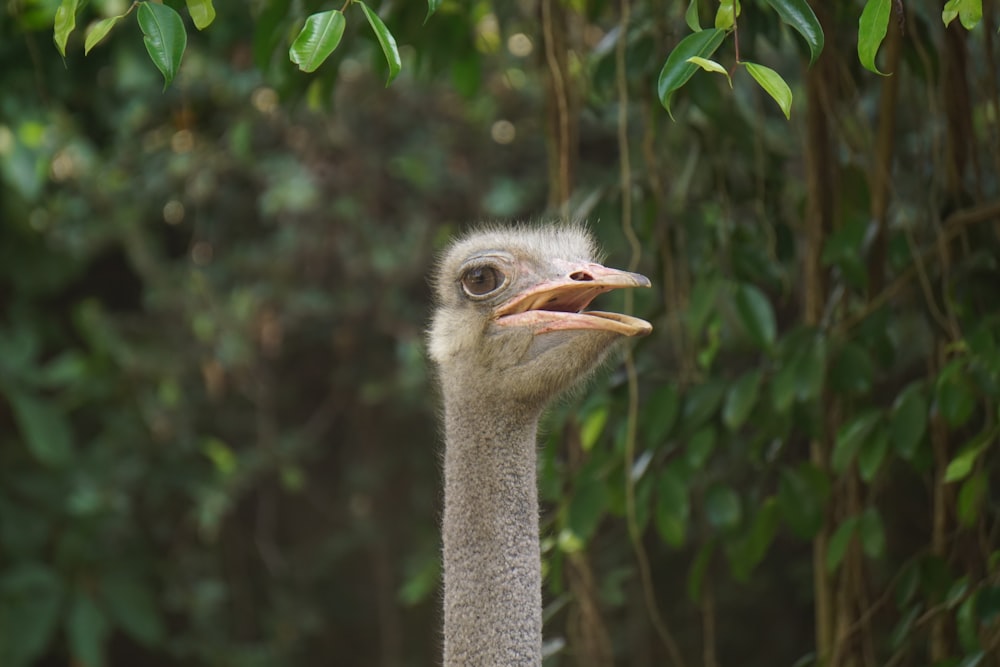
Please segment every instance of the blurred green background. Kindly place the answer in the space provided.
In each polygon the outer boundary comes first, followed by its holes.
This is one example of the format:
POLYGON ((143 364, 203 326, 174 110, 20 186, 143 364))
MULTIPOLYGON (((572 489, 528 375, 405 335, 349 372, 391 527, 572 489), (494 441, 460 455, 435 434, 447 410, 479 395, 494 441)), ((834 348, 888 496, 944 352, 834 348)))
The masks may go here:
MULTIPOLYGON (((165 91, 131 15, 84 58, 82 28, 130 8, 126 1, 94 0, 81 9, 64 62, 52 44, 54 0, 0 2, 0 667, 434 665, 440 660, 438 400, 423 349, 432 259, 453 234, 480 220, 585 219, 617 265, 650 275, 655 290, 604 306, 630 308, 656 327, 586 390, 556 405, 547 418, 540 449, 548 666, 1000 665, 1000 85, 996 2, 971 30, 941 23, 942 1, 883 2, 893 13, 877 76, 860 67, 856 51, 862 1, 811 2, 826 32, 826 50, 810 69, 806 46, 765 1, 746 1, 738 23, 739 57, 777 69, 795 94, 790 122, 740 67, 730 88, 724 77, 700 71, 673 99, 673 123, 657 98, 657 77, 669 52, 687 33, 687 2, 571 0, 444 2, 428 20, 424 2, 371 2, 399 43, 404 72, 387 88, 383 54, 357 7, 347 6, 344 42, 314 75, 296 72, 286 50, 308 13, 334 8, 313 0, 219 3, 217 21, 201 33, 189 23, 181 73, 165 91)), ((735 69, 737 39, 731 34, 714 58, 735 69)), ((694 4, 710 26, 720 3, 705 0, 694 4)))

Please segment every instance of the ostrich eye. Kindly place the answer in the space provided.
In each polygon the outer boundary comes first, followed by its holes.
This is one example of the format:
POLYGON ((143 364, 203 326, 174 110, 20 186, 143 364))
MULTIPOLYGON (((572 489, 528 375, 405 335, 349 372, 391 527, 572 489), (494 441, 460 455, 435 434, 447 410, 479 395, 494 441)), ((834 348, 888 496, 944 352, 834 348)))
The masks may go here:
POLYGON ((468 269, 462 276, 461 281, 463 288, 468 295, 473 296, 484 296, 494 291, 504 284, 506 280, 506 276, 501 272, 495 268, 490 266, 481 266, 468 269))

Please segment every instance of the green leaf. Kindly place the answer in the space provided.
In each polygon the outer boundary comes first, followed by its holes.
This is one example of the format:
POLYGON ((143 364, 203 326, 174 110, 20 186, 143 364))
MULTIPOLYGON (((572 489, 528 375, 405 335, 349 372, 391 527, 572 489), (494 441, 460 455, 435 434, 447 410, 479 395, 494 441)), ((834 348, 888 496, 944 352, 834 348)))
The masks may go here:
POLYGON ((69 611, 67 622, 67 631, 70 652, 74 663, 86 667, 101 667, 104 663, 105 646, 110 632, 108 620, 101 609, 89 595, 79 592, 75 597, 69 611))
POLYGON ((862 479, 866 482, 872 482, 889 449, 889 436, 886 428, 876 428, 872 434, 865 441, 858 454, 858 469, 862 479))
POLYGON ((988 487, 986 477, 983 471, 979 471, 972 476, 963 483, 959 492, 957 502, 957 515, 961 524, 968 528, 974 526, 979 518, 988 487))
POLYGON ((885 76, 875 65, 875 60, 878 50, 886 35, 892 8, 892 0, 867 0, 859 20, 858 43, 858 54, 861 64, 871 72, 885 76))
POLYGON ((717 11, 715 19, 715 28, 725 30, 732 28, 735 23, 735 19, 740 15, 741 9, 740 0, 720 0, 720 5, 717 11))
POLYGON ((744 424, 757 400, 759 391, 762 374, 761 369, 755 369, 745 374, 730 387, 727 393, 722 413, 722 420, 726 427, 735 432, 744 424))
POLYGON ((655 511, 655 522, 658 533, 666 544, 676 547, 682 546, 685 539, 690 511, 690 507, 686 479, 677 466, 670 466, 657 478, 656 491, 657 497, 655 511))
POLYGON ((100 41, 104 39, 111 30, 125 15, 121 15, 103 19, 92 24, 87 31, 85 41, 85 55, 87 55, 100 41))
POLYGON ((962 480, 970 474, 979 456, 991 441, 991 434, 987 430, 980 433, 961 447, 958 455, 950 461, 945 471, 944 482, 949 483, 962 480))
POLYGON ((590 451, 596 443, 603 432, 609 413, 608 406, 604 405, 599 407, 587 415, 582 424, 580 430, 581 448, 585 451, 590 451))
POLYGON ((783 22, 797 31, 808 45, 810 52, 810 65, 814 63, 824 48, 824 33, 820 23, 806 0, 765 0, 778 13, 783 22))
POLYGON ((442 0, 427 0, 428 10, 425 19, 425 23, 437 10, 440 7, 442 0))
POLYGON ((389 70, 386 86, 388 86, 401 70, 401 60, 395 39, 378 15, 360 0, 353 1, 360 5, 383 51, 389 70))
POLYGON ((165 628, 155 596, 149 587, 136 578, 118 574, 110 574, 102 581, 101 590, 102 596, 107 605, 109 614, 116 625, 124 630, 133 640, 150 647, 158 645, 166 635, 165 628))
POLYGON ((211 25, 215 18, 216 14, 212 0, 186 0, 187 9, 194 23, 196 28, 200 31, 211 25))
POLYGON ((47 402, 26 394, 11 394, 9 398, 19 429, 31 454, 43 465, 51 467, 65 466, 73 460, 73 449, 72 434, 68 423, 64 416, 47 402))
POLYGON ((889 428, 890 438, 895 450, 904 460, 912 461, 926 432, 928 416, 928 407, 921 382, 913 382, 903 390, 895 400, 889 419, 889 428))
POLYGON ((739 496, 732 488, 721 484, 714 484, 707 490, 705 498, 705 510, 709 524, 716 528, 729 530, 738 526, 742 517, 742 507, 739 496))
POLYGON ((0 581, 0 665, 22 665, 33 664, 48 648, 58 624, 62 593, 58 577, 45 566, 32 562, 6 566, 0 581))
POLYGON ((981 21, 982 15, 982 0, 950 0, 945 5, 942 11, 942 21, 946 27, 958 16, 961 23, 965 29, 972 30, 981 21))
POLYGON ((722 65, 715 61, 704 58, 693 56, 687 62, 697 65, 706 71, 720 73, 725 76, 731 88, 732 88, 732 81, 728 72, 722 65))
POLYGON ((838 431, 831 459, 831 466, 835 472, 842 473, 854 459, 880 419, 881 415, 877 410, 869 410, 855 417, 841 427, 838 431))
POLYGON ((826 558, 826 566, 827 572, 831 574, 835 572, 841 563, 853 536, 858 522, 858 517, 850 517, 841 523, 831 537, 828 543, 826 558))
POLYGON ((693 603, 698 604, 701 602, 701 593, 705 575, 711 562, 715 547, 714 541, 708 539, 699 550, 691 566, 687 582, 687 591, 689 598, 693 603))
POLYGON ((858 532, 864 552, 871 558, 875 559, 881 557, 885 552, 886 544, 884 531, 882 521, 878 511, 874 508, 868 508, 861 516, 858 523, 858 532))
POLYGON ((700 32, 702 29, 700 22, 698 11, 698 0, 690 0, 685 15, 685 21, 688 27, 694 32, 700 32))
POLYGON ((66 53, 65 51, 68 38, 75 28, 76 22, 76 13, 78 8, 79 0, 62 0, 55 14, 53 32, 53 40, 61 56, 65 59, 66 53))
POLYGON ((313 72, 326 60, 339 44, 345 29, 346 21, 342 12, 338 10, 330 10, 310 15, 289 50, 290 59, 304 72, 313 72))
POLYGON ((179 70, 184 52, 186 48, 187 37, 183 22, 179 14, 169 6, 150 2, 141 2, 138 9, 137 19, 144 36, 144 43, 151 59, 165 79, 164 90, 170 85, 179 70))
POLYGON ((757 82, 778 104, 786 119, 790 119, 790 112, 793 98, 791 90, 782 77, 774 70, 765 66, 746 61, 742 61, 748 72, 757 82))
POLYGON ((725 36, 725 31, 717 29, 707 29, 692 34, 681 40, 669 55, 659 75, 657 89, 660 101, 672 119, 671 102, 673 96, 700 68, 687 60, 692 57, 710 57, 721 44, 725 36))

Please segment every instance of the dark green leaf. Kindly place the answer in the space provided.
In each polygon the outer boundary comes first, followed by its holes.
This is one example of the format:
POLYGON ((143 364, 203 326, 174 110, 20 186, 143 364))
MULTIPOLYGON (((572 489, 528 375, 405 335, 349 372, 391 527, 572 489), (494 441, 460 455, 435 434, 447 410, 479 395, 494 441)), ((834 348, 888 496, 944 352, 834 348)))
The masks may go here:
POLYGON ((858 54, 861 64, 871 72, 884 75, 875 65, 876 54, 886 35, 892 8, 892 0, 867 0, 859 21, 858 42, 858 54))
POLYGON ((690 510, 686 480, 676 466, 670 466, 658 477, 656 489, 657 496, 655 520, 657 529, 664 542, 674 547, 681 547, 685 540, 690 510))
POLYGON ((364 3, 360 0, 354 0, 355 3, 360 5, 382 49, 389 71, 386 86, 388 86, 401 70, 401 59, 395 39, 379 16, 364 3))
POLYGON ((758 368, 745 374, 730 387, 727 393, 722 413, 722 420, 726 427, 733 431, 738 430, 749 416, 751 411, 757 400, 761 381, 762 373, 758 368))
POLYGON ((810 53, 810 64, 813 64, 822 51, 824 44, 824 33, 819 21, 806 0, 765 0, 778 13, 783 22, 795 29, 802 37, 808 45, 810 53))
POLYGON ((889 448, 889 435, 887 430, 879 424, 865 440, 858 454, 858 469, 862 479, 866 482, 871 482, 874 478, 884 460, 889 448))
POLYGON ((742 61, 748 72, 754 79, 775 101, 787 119, 790 119, 790 112, 793 99, 791 89, 780 75, 774 70, 765 66, 746 61, 742 61))
POLYGON ((106 643, 110 632, 109 624, 104 613, 91 597, 83 593, 77 593, 69 611, 67 622, 67 631, 69 647, 74 663, 86 667, 100 667, 105 664, 104 656, 106 643))
POLYGON ((697 555, 692 563, 687 582, 687 592, 690 600, 696 604, 700 604, 701 600, 701 595, 704 579, 714 553, 715 545, 714 541, 709 540, 700 548, 697 555))
POLYGON ((978 591, 976 609, 977 615, 981 623, 985 625, 991 624, 1000 617, 1000 586, 994 585, 986 585, 978 591))
POLYGON ((742 284, 737 289, 735 297, 735 304, 744 326, 752 339, 759 345, 766 348, 770 348, 774 342, 776 334, 776 325, 774 312, 770 302, 762 291, 754 285, 748 284, 742 284))
POLYGON ((66 54, 65 50, 68 38, 75 28, 76 22, 76 13, 78 8, 79 0, 61 0, 60 4, 56 11, 54 21, 53 36, 54 42, 61 56, 65 58, 66 54))
POLYGON ((704 467, 710 456, 714 448, 716 437, 715 430, 710 424, 695 433, 689 440, 687 447, 686 460, 691 470, 696 471, 704 467))
POLYGON ((57 467, 67 465, 73 458, 73 449, 72 434, 66 418, 48 403, 42 400, 26 394, 12 394, 9 398, 19 429, 31 454, 44 466, 57 467))
POLYGON ((690 388, 684 400, 682 416, 682 425, 686 433, 692 433, 708 420, 717 410, 721 402, 726 389, 726 383, 718 379, 714 379, 690 388))
POLYGON ((794 365, 795 373, 795 395, 798 400, 804 402, 815 399, 821 396, 826 370, 826 339, 823 334, 817 332, 811 336, 806 343, 801 355, 799 355, 794 365))
POLYGON ((960 646, 965 651, 970 653, 977 652, 981 647, 979 641, 979 621, 975 612, 977 595, 973 594, 966 598, 959 607, 955 615, 955 623, 960 646))
POLYGON ((829 368, 827 376, 831 386, 837 392, 847 394, 863 394, 871 390, 874 373, 869 355, 865 349, 853 342, 848 342, 842 346, 829 368))
POLYGON ((871 558, 875 559, 881 557, 885 552, 886 544, 884 531, 882 522, 879 512, 874 508, 868 508, 861 516, 858 523, 858 532, 864 552, 871 558))
POLYGON ((595 478, 586 479, 575 490, 567 512, 567 524, 570 530, 585 543, 590 539, 604 514, 607 504, 607 497, 606 486, 603 480, 595 478))
POLYGON ((680 398, 676 386, 672 384, 665 384, 656 390, 648 400, 644 410, 642 423, 648 446, 654 448, 661 446, 673 427, 679 414, 680 398))
POLYGON ((970 418, 975 406, 976 399, 974 390, 962 367, 955 362, 944 369, 939 377, 936 388, 937 407, 947 423, 953 427, 962 426, 970 418))
POLYGON ((186 0, 187 9, 197 29, 202 30, 211 25, 215 18, 216 14, 212 0, 186 0))
POLYGON ((754 516, 752 524, 747 535, 738 548, 730 551, 730 556, 735 579, 746 581, 752 571, 764 558, 776 534, 779 518, 778 504, 776 498, 770 496, 762 504, 754 516))
POLYGON ((138 579, 119 574, 110 574, 102 581, 101 592, 111 617, 115 624, 120 627, 134 640, 147 646, 155 646, 161 642, 165 635, 165 628, 154 593, 138 579))
POLYGON ((890 438, 897 453, 904 459, 908 461, 912 460, 926 432, 928 413, 927 401, 924 395, 922 383, 914 382, 901 392, 895 401, 890 416, 889 426, 890 438))
POLYGON ((29 562, 7 567, 0 579, 0 665, 32 665, 46 650, 57 627, 62 594, 59 580, 53 572, 40 564, 29 562))
POLYGON ((879 421, 881 414, 875 410, 870 410, 855 417, 840 427, 837 434, 833 452, 831 458, 831 464, 834 471, 841 474, 853 460, 879 421))
POLYGON ((725 31, 716 29, 707 29, 692 34, 681 40, 669 55, 659 75, 657 91, 660 102, 672 117, 671 102, 674 93, 684 85, 700 68, 696 65, 688 62, 688 58, 695 56, 709 58, 721 44, 725 36, 725 31))
POLYGON ((890 634, 889 639, 890 648, 895 651, 901 647, 909 638, 913 625, 923 608, 918 604, 911 605, 897 623, 890 634))
POLYGON ((179 14, 169 6, 150 2, 140 2, 136 18, 144 35, 144 43, 151 60, 165 78, 164 90, 172 82, 179 70, 186 47, 187 37, 183 22, 179 14))
POLYGON ((292 44, 289 50, 290 59, 304 72, 313 72, 326 60, 339 44, 343 35, 346 25, 346 21, 342 12, 338 10, 331 10, 323 12, 315 13, 307 17, 305 24, 292 44))
POLYGON ((783 469, 780 473, 778 504, 783 518, 795 534, 804 539, 812 539, 822 526, 826 501, 829 494, 829 482, 822 471, 810 465, 804 465, 796 469, 783 469))
POLYGON ((721 281, 715 278, 697 280, 692 288, 691 296, 685 317, 689 335, 694 339, 700 338, 711 314, 715 311, 717 295, 722 285, 721 281))
POLYGON ((841 523, 830 538, 827 549, 826 558, 826 566, 827 572, 831 574, 836 571, 843 559, 849 546, 858 522, 858 517, 850 517, 841 523))
POLYGON ((729 531, 739 525, 742 517, 742 507, 739 496, 732 488, 718 483, 709 487, 705 497, 705 510, 709 524, 716 528, 729 531))

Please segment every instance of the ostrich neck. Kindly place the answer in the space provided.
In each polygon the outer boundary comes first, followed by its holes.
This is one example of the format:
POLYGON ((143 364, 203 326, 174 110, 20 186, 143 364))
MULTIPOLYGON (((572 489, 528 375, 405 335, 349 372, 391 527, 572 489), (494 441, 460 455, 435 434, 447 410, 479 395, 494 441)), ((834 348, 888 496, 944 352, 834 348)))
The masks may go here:
POLYGON ((482 402, 457 400, 445 394, 445 497, 443 527, 444 604, 444 667, 541 666, 542 611, 536 463, 536 440, 538 411, 510 406, 484 406, 482 402))

